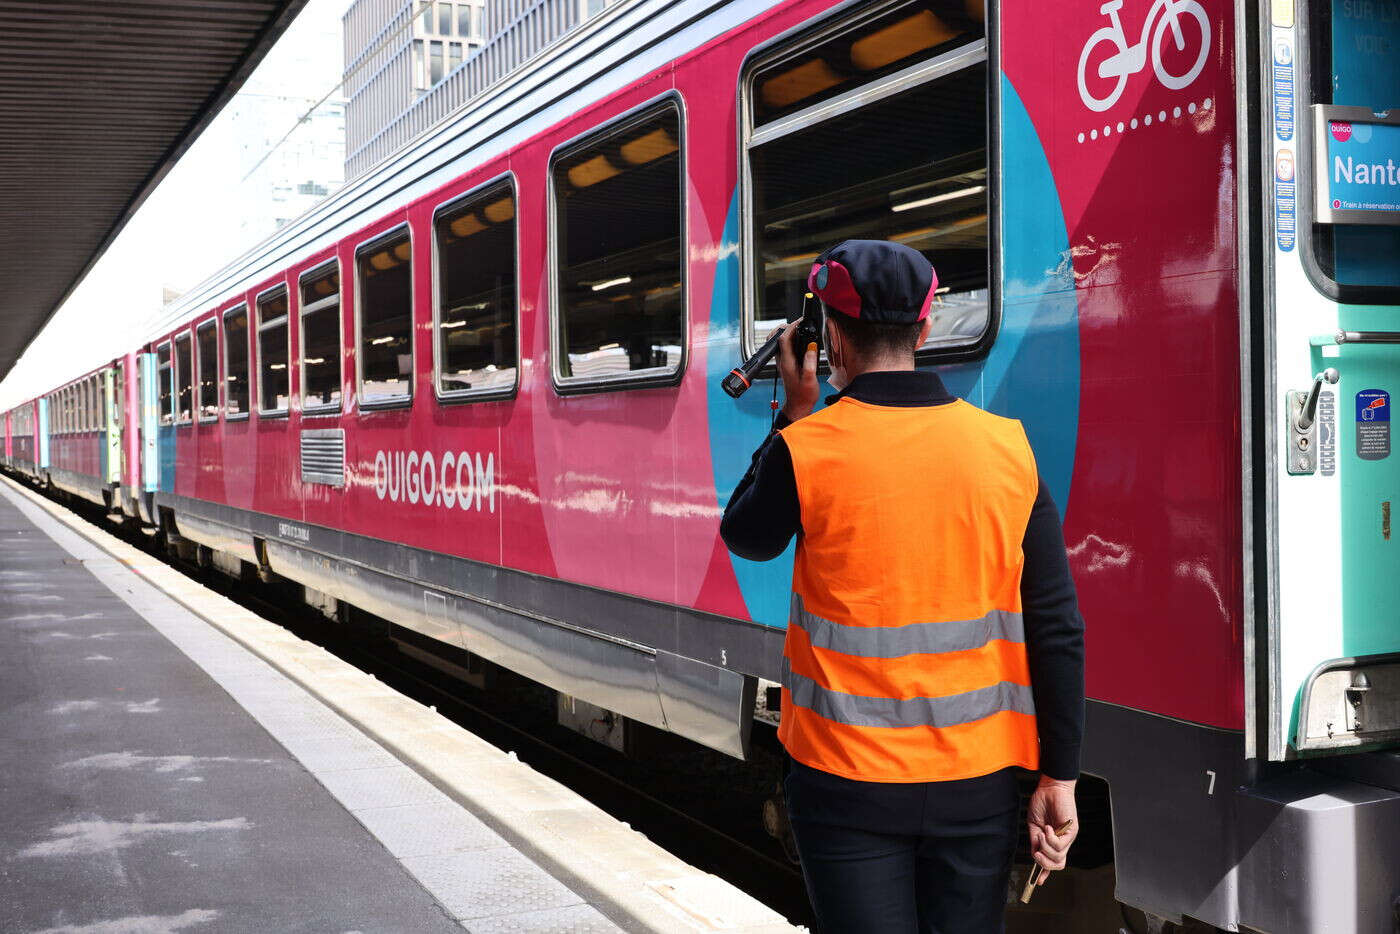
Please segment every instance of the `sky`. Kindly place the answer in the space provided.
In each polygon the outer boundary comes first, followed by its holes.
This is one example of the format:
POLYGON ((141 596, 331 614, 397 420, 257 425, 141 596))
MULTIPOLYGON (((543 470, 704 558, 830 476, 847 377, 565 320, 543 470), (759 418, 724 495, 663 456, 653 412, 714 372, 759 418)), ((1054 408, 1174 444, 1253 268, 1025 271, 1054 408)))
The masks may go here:
POLYGON ((327 119, 311 130, 296 121, 330 91, 334 108, 344 64, 340 20, 351 0, 310 0, 235 97, 210 124, 152 194, 0 384, 0 412, 94 368, 136 345, 161 309, 165 289, 184 292, 275 231, 277 220, 298 216, 324 195, 287 197, 287 182, 315 181, 331 191, 342 182, 343 133, 338 151, 324 144, 327 119), (292 129, 296 131, 258 169, 253 167, 292 129))

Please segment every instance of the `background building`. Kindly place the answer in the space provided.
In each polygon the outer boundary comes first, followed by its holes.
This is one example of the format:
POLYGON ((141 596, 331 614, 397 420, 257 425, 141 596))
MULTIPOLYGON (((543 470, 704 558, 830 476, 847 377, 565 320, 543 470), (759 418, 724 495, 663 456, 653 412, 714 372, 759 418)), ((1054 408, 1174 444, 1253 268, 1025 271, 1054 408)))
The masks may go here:
POLYGON ((345 71, 345 179, 359 176, 408 140, 521 65, 582 22, 623 0, 355 0, 343 18, 345 71))
MULTIPOLYGON (((218 124, 208 132, 224 155, 223 176, 238 180, 236 185, 223 187, 230 199, 225 215, 237 218, 236 244, 239 251, 252 246, 341 187, 344 182, 345 101, 340 89, 327 82, 309 93, 306 87, 288 87, 277 75, 253 77, 227 105, 218 124)), ((319 17, 298 33, 296 42, 277 49, 282 67, 298 74, 323 76, 341 71, 342 37, 333 18, 319 17)))

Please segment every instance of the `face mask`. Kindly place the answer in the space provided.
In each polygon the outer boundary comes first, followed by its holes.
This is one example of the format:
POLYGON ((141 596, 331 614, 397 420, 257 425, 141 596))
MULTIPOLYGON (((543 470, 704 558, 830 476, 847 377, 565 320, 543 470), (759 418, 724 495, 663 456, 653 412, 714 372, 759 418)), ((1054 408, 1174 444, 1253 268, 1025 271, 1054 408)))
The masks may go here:
POLYGON ((837 346, 832 337, 832 329, 828 326, 826 336, 828 361, 830 368, 830 372, 826 382, 838 393, 842 391, 849 385, 849 381, 844 364, 837 366, 835 353, 837 346))

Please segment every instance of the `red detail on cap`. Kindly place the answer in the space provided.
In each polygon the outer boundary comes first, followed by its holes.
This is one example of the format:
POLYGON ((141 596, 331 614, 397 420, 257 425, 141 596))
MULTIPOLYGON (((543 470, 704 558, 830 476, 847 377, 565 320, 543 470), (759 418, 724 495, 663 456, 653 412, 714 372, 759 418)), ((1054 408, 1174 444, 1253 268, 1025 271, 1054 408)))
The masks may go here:
POLYGON ((751 383, 738 368, 731 369, 731 374, 737 376, 744 384, 746 388, 751 388, 751 383))
POLYGON ((854 318, 861 318, 862 299, 853 284, 849 271, 837 261, 830 260, 825 263, 828 273, 826 288, 817 288, 816 283, 816 275, 823 263, 814 263, 807 279, 808 289, 814 294, 828 307, 854 318))
POLYGON ((931 283, 927 294, 924 300, 917 321, 923 321, 930 313, 932 304, 938 288, 939 282, 935 269, 930 268, 931 279, 931 283))

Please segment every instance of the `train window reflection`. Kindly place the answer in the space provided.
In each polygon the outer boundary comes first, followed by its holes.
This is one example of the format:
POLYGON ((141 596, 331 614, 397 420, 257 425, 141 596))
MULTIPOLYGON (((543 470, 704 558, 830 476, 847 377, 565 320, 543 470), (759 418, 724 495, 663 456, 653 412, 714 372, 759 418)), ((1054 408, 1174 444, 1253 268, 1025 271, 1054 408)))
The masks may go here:
POLYGON ((198 359, 198 378, 199 384, 198 395, 200 420, 205 421, 217 418, 219 405, 218 334, 216 321, 212 319, 199 325, 196 330, 196 339, 198 359))
POLYGON ((984 4, 955 0, 923 0, 900 6, 830 32, 813 43, 782 52, 753 75, 751 104, 755 126, 773 122, 871 84, 985 37, 984 4))
POLYGON ((224 315, 225 371, 225 409, 228 415, 246 415, 249 407, 248 324, 247 306, 240 306, 224 315))
POLYGON ((301 351, 303 412, 338 410, 341 400, 341 310, 339 265, 334 262, 309 274, 301 280, 301 351))
POLYGON ((258 327, 258 371, 260 412, 264 414, 280 414, 286 412, 289 404, 290 387, 288 367, 289 355, 288 343, 289 335, 287 320, 288 300, 286 289, 279 287, 257 299, 258 327))
POLYGON ((159 425, 169 425, 173 423, 174 412, 173 381, 171 355, 171 346, 168 341, 159 345, 157 352, 157 381, 159 425))
POLYGON ((516 384, 517 351, 516 336, 516 229, 514 196, 509 183, 491 188, 440 213, 435 219, 438 271, 436 325, 438 392, 443 395, 508 393, 516 384))
POLYGON ((678 105, 671 101, 557 157, 552 168, 555 204, 557 341, 555 374, 561 383, 669 379, 679 372, 684 344, 684 274, 681 121, 678 105))
POLYGON ((800 315, 811 263, 822 250, 847 238, 888 239, 919 249, 934 264, 940 280, 932 334, 924 349, 965 348, 980 341, 989 322, 989 184, 987 147, 987 71, 983 44, 965 47, 984 35, 980 18, 970 18, 961 2, 899 8, 756 70, 748 83, 753 121, 747 148, 748 192, 751 222, 752 342, 761 343, 776 325, 800 315), (824 63, 839 81, 827 90, 795 87, 794 71, 815 60, 824 63), (928 78, 907 87, 910 66, 941 55, 928 78), (854 96, 828 102, 820 114, 806 112, 812 103, 848 93, 854 96))
POLYGON ((385 238, 361 248, 356 257, 361 405, 404 403, 411 398, 413 373, 411 243, 409 230, 405 227, 385 238))
POLYGON ((192 419, 193 406, 192 389, 193 369, 189 333, 185 332, 176 336, 174 341, 175 355, 174 367, 176 386, 175 410, 177 423, 189 423, 192 419))

